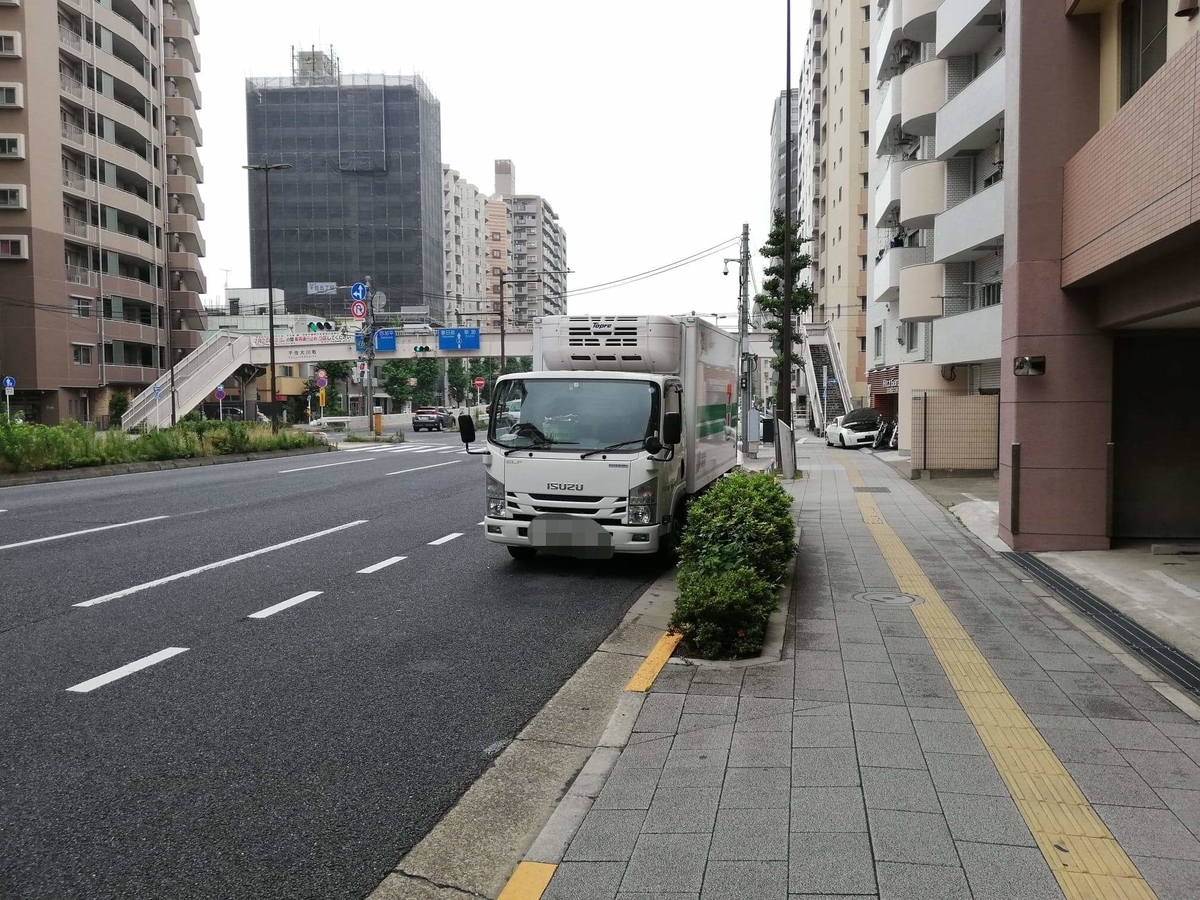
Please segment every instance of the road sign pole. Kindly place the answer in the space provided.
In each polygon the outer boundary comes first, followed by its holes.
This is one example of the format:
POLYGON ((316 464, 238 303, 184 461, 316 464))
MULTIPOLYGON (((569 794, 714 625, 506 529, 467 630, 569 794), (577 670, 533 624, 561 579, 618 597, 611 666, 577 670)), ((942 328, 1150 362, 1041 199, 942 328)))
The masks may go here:
POLYGON ((218 400, 219 408, 219 421, 223 422, 223 400, 219 398, 218 400))
POLYGON ((6 390, 5 402, 6 406, 6 419, 11 422, 10 400, 10 396, 6 390))

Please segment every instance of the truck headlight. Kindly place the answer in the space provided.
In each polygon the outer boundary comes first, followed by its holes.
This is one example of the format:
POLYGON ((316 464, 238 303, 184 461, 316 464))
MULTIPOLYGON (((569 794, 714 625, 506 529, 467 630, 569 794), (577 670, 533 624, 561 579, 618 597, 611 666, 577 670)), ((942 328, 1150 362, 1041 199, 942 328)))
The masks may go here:
POLYGON ((657 507, 657 493, 658 483, 656 479, 644 483, 630 490, 628 497, 628 505, 627 520, 629 525, 649 525, 655 523, 657 507))
POLYGON ((492 517, 507 517, 507 507, 504 484, 487 474, 486 491, 486 504, 487 510, 486 515, 492 517))

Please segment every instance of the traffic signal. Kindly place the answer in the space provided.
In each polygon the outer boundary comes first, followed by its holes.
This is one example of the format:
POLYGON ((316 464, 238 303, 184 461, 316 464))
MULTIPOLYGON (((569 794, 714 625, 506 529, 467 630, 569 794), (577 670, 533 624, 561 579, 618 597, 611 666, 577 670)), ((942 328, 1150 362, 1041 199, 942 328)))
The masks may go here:
POLYGON ((430 352, 432 348, 427 345, 420 345, 413 348, 414 352, 419 353, 423 353, 430 352))
POLYGON ((308 324, 308 330, 313 333, 324 332, 333 332, 336 328, 335 324, 327 320, 311 320, 308 324))

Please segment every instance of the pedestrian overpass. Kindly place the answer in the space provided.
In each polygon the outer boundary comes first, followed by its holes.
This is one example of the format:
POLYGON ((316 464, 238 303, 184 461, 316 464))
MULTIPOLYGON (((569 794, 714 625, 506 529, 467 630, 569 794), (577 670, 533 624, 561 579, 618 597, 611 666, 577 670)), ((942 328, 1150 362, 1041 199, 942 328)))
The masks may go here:
MULTIPOLYGON (((226 331, 217 333, 173 367, 175 416, 182 416, 194 409, 243 367, 270 370, 270 339, 265 335, 226 331)), ((361 356, 352 333, 278 334, 275 339, 275 365, 293 365, 329 361, 358 361, 361 356)), ((423 358, 435 359, 500 358, 501 333, 480 331, 480 348, 469 350, 439 350, 432 343, 428 352, 415 352, 413 345, 423 346, 425 341, 436 342, 437 334, 407 334, 398 332, 396 350, 376 351, 375 360, 423 358)), ((122 428, 158 427, 161 422, 171 423, 173 373, 169 370, 133 399, 122 419, 122 428)), ((532 356, 532 332, 508 332, 505 336, 505 356, 510 357, 532 356)))

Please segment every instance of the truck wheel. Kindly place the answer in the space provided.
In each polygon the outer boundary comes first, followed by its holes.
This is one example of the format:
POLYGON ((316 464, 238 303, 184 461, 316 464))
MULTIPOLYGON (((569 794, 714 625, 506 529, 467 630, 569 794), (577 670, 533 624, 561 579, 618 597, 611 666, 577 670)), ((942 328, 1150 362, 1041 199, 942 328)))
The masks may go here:
POLYGON ((528 561, 536 557, 537 552, 536 548, 525 546, 508 546, 507 549, 510 555, 514 560, 523 561, 528 561))
POLYGON ((672 525, 671 532, 660 543, 658 551, 658 558, 666 562, 672 562, 676 560, 681 540, 682 532, 685 523, 686 505, 681 499, 676 505, 672 515, 672 525))

